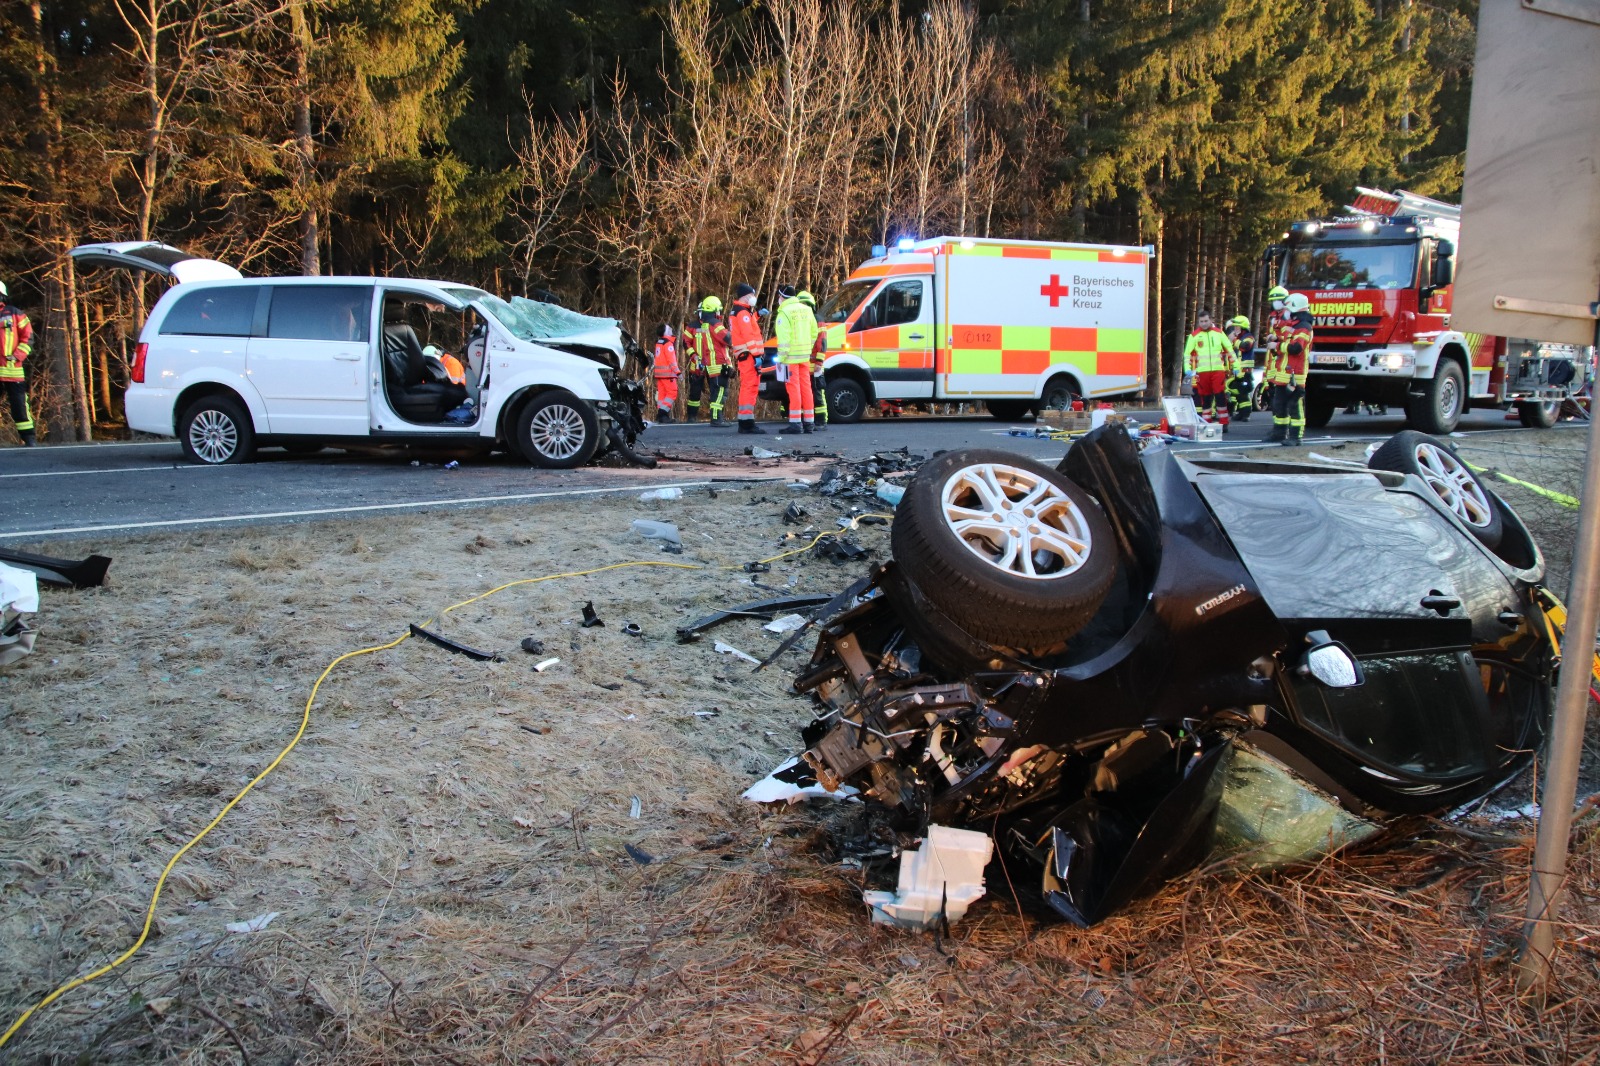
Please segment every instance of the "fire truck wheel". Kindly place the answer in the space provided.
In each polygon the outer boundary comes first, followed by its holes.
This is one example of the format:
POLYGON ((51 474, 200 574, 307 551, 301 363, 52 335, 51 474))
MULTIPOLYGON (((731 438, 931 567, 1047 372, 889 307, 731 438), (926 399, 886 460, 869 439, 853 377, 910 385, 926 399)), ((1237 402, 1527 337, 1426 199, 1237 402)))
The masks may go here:
POLYGON ((1041 463, 1002 451, 976 448, 952 451, 924 463, 910 483, 897 509, 891 536, 894 556, 906 575, 936 608, 974 637, 1036 655, 1057 647, 1085 626, 1103 601, 1115 576, 1118 557, 1110 526, 1095 500, 1066 477, 1041 463))
POLYGON ((1528 428, 1551 428, 1557 423, 1561 404, 1560 400, 1543 402, 1519 402, 1516 406, 1521 425, 1528 428))
POLYGON ((1437 365, 1433 379, 1427 383, 1423 394, 1410 397, 1407 404, 1407 419, 1413 428, 1424 433, 1447 434, 1455 430, 1466 404, 1466 381, 1460 365, 1453 360, 1441 359, 1437 365))
POLYGON ((1336 410, 1336 406, 1332 401, 1321 398, 1307 398, 1305 406, 1306 426, 1313 428, 1321 428, 1326 426, 1331 420, 1336 410))
POLYGON ((1032 402, 1024 400, 987 400, 986 405, 990 414, 998 420, 1007 422, 1020 421, 1024 419, 1034 412, 1034 406, 1032 402))
POLYGON ((826 383, 826 393, 828 408, 828 421, 832 424, 847 424, 859 422, 865 414, 867 403, 865 391, 858 382, 848 377, 836 377, 826 383))
POLYGON ((1486 548, 1492 550, 1499 545, 1503 534, 1503 521, 1498 503, 1472 470, 1438 440, 1414 430, 1403 430, 1389 439, 1368 460, 1368 468, 1418 475, 1444 504, 1486 548))

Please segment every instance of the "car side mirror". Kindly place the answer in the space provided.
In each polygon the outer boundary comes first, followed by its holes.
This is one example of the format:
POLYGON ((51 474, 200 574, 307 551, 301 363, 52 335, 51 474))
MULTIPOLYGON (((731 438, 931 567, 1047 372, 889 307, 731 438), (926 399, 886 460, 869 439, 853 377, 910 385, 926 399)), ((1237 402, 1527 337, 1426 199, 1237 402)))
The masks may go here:
POLYGON ((1358 687, 1364 683, 1364 676, 1357 660, 1347 647, 1329 637, 1326 631, 1315 631, 1307 635, 1307 641, 1312 645, 1305 654, 1298 671, 1303 676, 1308 676, 1327 687, 1340 689, 1358 687))

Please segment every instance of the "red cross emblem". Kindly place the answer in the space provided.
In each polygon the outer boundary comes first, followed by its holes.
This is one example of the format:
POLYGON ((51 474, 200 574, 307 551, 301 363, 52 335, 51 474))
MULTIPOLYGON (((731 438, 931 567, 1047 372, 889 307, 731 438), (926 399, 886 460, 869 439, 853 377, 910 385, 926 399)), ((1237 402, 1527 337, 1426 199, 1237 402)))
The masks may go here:
POLYGON ((1070 287, 1061 284, 1058 275, 1052 273, 1049 283, 1040 289, 1041 295, 1049 297, 1051 308, 1059 307, 1060 300, 1070 296, 1070 287))

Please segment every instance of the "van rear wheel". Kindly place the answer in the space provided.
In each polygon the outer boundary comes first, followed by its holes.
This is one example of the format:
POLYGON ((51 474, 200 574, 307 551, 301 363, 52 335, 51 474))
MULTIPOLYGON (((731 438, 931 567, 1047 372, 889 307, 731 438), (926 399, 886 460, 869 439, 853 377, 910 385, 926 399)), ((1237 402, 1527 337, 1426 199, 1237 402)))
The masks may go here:
POLYGON ((213 395, 200 398, 185 409, 178 426, 179 439, 185 455, 190 461, 207 465, 229 465, 249 462, 255 454, 255 434, 249 414, 238 401, 229 396, 213 395))

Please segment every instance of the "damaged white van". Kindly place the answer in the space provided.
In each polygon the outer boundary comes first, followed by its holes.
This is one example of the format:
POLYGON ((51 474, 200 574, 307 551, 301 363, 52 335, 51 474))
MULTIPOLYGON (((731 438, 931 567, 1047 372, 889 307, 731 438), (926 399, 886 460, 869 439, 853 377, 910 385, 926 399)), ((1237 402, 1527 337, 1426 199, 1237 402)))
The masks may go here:
POLYGON ((610 447, 628 453, 643 428, 644 388, 623 373, 630 360, 644 357, 619 323, 520 298, 505 301, 478 288, 449 282, 375 277, 244 277, 226 264, 195 258, 163 244, 126 242, 79 246, 71 254, 81 265, 109 265, 155 272, 178 282, 157 301, 140 335, 124 404, 131 429, 177 437, 190 460, 207 464, 241 463, 265 445, 301 451, 355 444, 502 447, 544 468, 579 467, 610 447))

